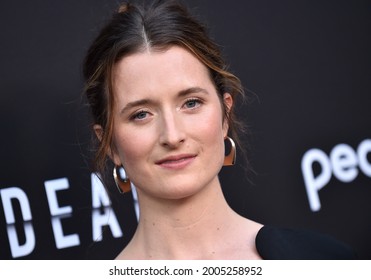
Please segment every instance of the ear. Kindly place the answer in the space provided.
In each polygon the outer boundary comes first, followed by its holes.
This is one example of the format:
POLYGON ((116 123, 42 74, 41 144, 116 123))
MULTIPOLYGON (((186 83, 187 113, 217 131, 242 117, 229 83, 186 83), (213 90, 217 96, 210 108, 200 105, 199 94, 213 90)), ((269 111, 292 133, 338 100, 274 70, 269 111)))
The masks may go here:
MULTIPOLYGON (((109 156, 114 163, 115 165, 119 166, 121 165, 121 161, 118 154, 115 150, 110 147, 107 156, 109 156)), ((93 129, 99 141, 102 142, 103 138, 104 131, 101 125, 95 124, 93 127, 93 129)))
MULTIPOLYGON (((224 93, 223 96, 223 100, 224 106, 226 109, 227 116, 229 114, 232 108, 233 104, 233 98, 230 93, 224 93)), ((229 127, 228 118, 229 117, 225 117, 223 123, 223 129, 224 137, 226 137, 228 132, 229 127)))
POLYGON ((93 129, 99 141, 101 142, 103 137, 103 129, 101 125, 95 124, 93 127, 93 129))

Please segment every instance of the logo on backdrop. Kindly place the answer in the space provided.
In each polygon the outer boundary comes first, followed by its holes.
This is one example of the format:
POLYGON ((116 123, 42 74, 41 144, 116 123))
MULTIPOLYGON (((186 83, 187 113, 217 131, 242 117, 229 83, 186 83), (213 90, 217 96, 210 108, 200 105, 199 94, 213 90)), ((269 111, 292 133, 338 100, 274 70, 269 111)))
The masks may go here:
MULTIPOLYGON (((0 194, 7 226, 7 231, 12 257, 17 258, 31 254, 34 249, 36 244, 34 228, 32 224, 32 217, 30 205, 27 195, 20 187, 8 187, 0 190, 0 194), (21 243, 15 227, 16 220, 12 202, 12 200, 18 201, 23 219, 24 233, 24 237, 25 241, 21 243)), ((56 248, 61 249, 80 245, 80 238, 78 233, 69 234, 65 234, 62 225, 62 220, 72 216, 73 211, 71 206, 59 206, 57 192, 69 189, 69 183, 67 178, 61 178, 59 179, 45 181, 44 185, 51 216, 51 225, 53 232, 56 248)), ((111 203, 102 183, 96 175, 92 173, 91 177, 92 209, 92 240, 97 242, 102 240, 103 227, 108 226, 112 233, 113 237, 118 238, 122 237, 123 233, 114 211, 111 207, 111 203)))
POLYGON ((321 210, 321 204, 319 195, 319 191, 329 183, 333 175, 338 180, 345 183, 349 183, 356 179, 360 171, 367 176, 371 178, 371 163, 367 157, 370 152, 371 154, 371 139, 366 139, 361 142, 355 150, 349 144, 339 144, 334 147, 328 155, 320 149, 314 148, 307 151, 304 155, 301 162, 301 167, 305 185, 310 207, 313 212, 321 210), (320 171, 318 175, 315 175, 314 163, 320 167, 320 171))

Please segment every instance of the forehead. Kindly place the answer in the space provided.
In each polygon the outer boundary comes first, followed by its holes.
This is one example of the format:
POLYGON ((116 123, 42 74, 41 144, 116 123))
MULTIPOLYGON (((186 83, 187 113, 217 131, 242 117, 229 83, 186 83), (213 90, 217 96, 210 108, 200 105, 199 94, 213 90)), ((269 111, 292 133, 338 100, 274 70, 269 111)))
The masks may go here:
POLYGON ((191 53, 187 50, 181 47, 173 46, 163 50, 146 49, 145 51, 132 54, 121 59, 114 67, 114 85, 115 91, 124 91, 127 93, 140 90, 147 92, 162 90, 181 90, 181 87, 196 86, 208 87, 213 85, 207 67, 191 53))
POLYGON ((163 48, 145 48, 140 51, 132 53, 123 57, 116 63, 115 68, 117 69, 123 66, 129 67, 140 63, 145 63, 143 64, 151 63, 155 64, 160 62, 165 66, 167 63, 172 64, 183 63, 199 65, 199 66, 204 67, 202 62, 191 52, 187 49, 183 47, 175 45, 171 45, 163 48))

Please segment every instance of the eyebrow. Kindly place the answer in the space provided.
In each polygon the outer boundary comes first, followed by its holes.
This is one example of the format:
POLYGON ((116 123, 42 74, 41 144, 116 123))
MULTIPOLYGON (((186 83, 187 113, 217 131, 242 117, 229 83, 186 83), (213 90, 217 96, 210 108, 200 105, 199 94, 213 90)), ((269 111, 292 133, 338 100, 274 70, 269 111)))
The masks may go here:
MULTIPOLYGON (((131 102, 128 103, 120 112, 121 115, 132 108, 139 106, 147 105, 149 104, 153 104, 158 103, 152 99, 146 98, 144 99, 142 99, 131 102)), ((178 92, 177 97, 185 97, 188 95, 196 93, 201 93, 206 94, 206 95, 210 93, 205 89, 200 87, 192 87, 185 89, 178 92)))
POLYGON ((208 94, 208 91, 206 89, 199 87, 190 87, 192 88, 188 88, 183 90, 178 93, 178 97, 182 97, 195 93, 201 93, 208 94))

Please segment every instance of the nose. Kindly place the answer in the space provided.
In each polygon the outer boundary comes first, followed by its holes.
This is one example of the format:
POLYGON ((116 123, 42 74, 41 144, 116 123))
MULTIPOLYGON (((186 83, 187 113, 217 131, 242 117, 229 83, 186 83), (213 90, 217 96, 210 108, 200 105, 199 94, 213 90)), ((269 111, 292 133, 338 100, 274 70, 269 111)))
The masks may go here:
POLYGON ((177 112, 165 112, 162 117, 162 121, 160 124, 160 144, 163 146, 174 149, 180 146, 185 140, 185 128, 182 122, 180 117, 177 112))

